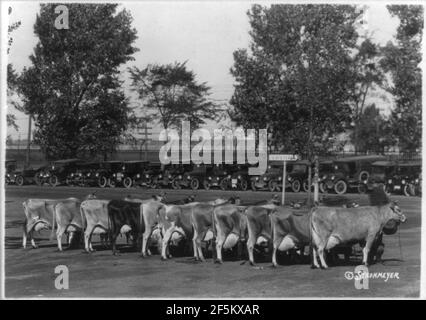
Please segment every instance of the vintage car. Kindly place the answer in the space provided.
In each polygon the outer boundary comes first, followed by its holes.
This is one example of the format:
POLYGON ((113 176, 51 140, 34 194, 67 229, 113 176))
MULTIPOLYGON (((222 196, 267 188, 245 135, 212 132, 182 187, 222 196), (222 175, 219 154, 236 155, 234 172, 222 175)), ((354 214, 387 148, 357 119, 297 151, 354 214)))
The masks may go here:
POLYGON ((47 182, 52 186, 55 187, 66 182, 67 177, 73 172, 75 172, 78 165, 84 162, 78 159, 66 159, 64 160, 59 160, 52 162, 50 166, 45 167, 44 169, 37 172, 35 178, 37 184, 42 185, 47 182))
POLYGON ((15 171, 16 171, 17 165, 17 161, 15 160, 6 160, 5 163, 5 184, 10 184, 15 183, 14 180, 14 175, 12 180, 12 176, 15 171))
POLYGON ((194 169, 194 165, 191 163, 187 163, 189 164, 180 164, 176 169, 172 178, 172 180, 171 185, 173 189, 180 189, 183 187, 188 187, 190 183, 190 180, 188 180, 189 173, 194 169))
POLYGON ((396 167, 396 163, 393 161, 376 161, 371 164, 371 171, 369 176, 367 180, 360 181, 358 188, 358 193, 365 193, 373 190, 376 185, 381 184, 385 185, 388 180, 394 175, 396 167))
POLYGON ((318 173, 319 179, 318 181, 319 185, 319 190, 321 193, 325 193, 327 191, 324 183, 331 174, 332 174, 334 166, 333 167, 333 162, 334 161, 330 160, 319 161, 319 175, 318 173))
POLYGON ((231 176, 228 172, 228 171, 225 165, 221 164, 216 164, 214 165, 210 165, 206 166, 206 173, 204 177, 203 185, 204 189, 208 190, 213 187, 218 187, 222 189, 222 190, 226 190, 230 182, 231 176))
POLYGON ((45 166, 42 166, 41 168, 35 169, 31 167, 24 169, 20 170, 16 170, 10 173, 9 176, 10 182, 8 183, 13 183, 19 186, 21 186, 27 184, 33 184, 35 181, 35 177, 38 172, 42 170, 45 170, 45 166))
MULTIPOLYGON (((309 191, 308 190, 308 182, 309 166, 312 164, 307 160, 300 160, 292 163, 291 170, 287 172, 287 180, 291 187, 291 190, 296 193, 301 191, 302 187, 305 192, 309 191)), ((310 171, 313 172, 313 170, 310 171)))
POLYGON ((368 155, 366 156, 355 156, 334 160, 333 164, 334 164, 333 172, 323 181, 325 191, 334 190, 335 193, 340 194, 345 194, 350 189, 357 189, 360 183, 360 182, 368 180, 371 170, 371 164, 376 161, 385 161, 387 157, 375 155, 368 155))
POLYGON ((100 181, 102 182, 102 186, 104 181, 104 176, 107 180, 107 185, 112 188, 114 188, 117 186, 123 186, 124 178, 126 177, 125 174, 126 169, 125 162, 123 161, 118 160, 114 160, 110 161, 104 162, 104 168, 100 173, 100 181))
POLYGON ((99 177, 99 172, 103 167, 103 163, 98 161, 98 162, 77 163, 75 171, 69 174, 66 180, 66 184, 72 186, 72 185, 81 186, 95 186, 100 184, 99 177))
POLYGON ((407 196, 421 195, 421 161, 408 161, 406 162, 402 162, 398 164, 393 175, 387 180, 386 185, 386 190, 391 193, 396 193, 403 194, 407 196))
POLYGON ((174 188, 177 188, 176 183, 174 183, 174 181, 177 177, 183 173, 182 169, 180 164, 169 164, 167 165, 163 165, 160 172, 159 172, 155 175, 153 175, 153 178, 151 186, 153 188, 167 188, 171 187, 175 184, 174 188))
POLYGON ((248 164, 236 164, 232 165, 229 165, 231 176, 230 182, 227 187, 227 189, 235 189, 245 191, 248 189, 250 182, 250 176, 248 172, 250 165, 248 164))
POLYGON ((182 174, 176 177, 173 184, 173 188, 179 189, 182 188, 190 188, 197 191, 203 183, 206 173, 206 166, 203 164, 191 164, 189 165, 185 165, 183 170, 184 170, 182 174))
POLYGON ((146 177, 145 175, 147 170, 149 166, 149 161, 141 161, 138 160, 134 161, 126 161, 125 164, 125 169, 123 181, 123 186, 127 188, 130 188, 135 185, 140 186, 145 185, 146 181, 146 177))
MULTIPOLYGON (((270 161, 266 171, 263 175, 251 177, 251 189, 254 191, 259 190, 263 190, 267 189, 272 192, 276 191, 280 191, 282 187, 283 165, 281 161, 270 161)), ((286 168, 286 172, 289 173, 292 169, 292 164, 287 162, 286 168)), ((286 188, 291 185, 286 184, 286 188)))

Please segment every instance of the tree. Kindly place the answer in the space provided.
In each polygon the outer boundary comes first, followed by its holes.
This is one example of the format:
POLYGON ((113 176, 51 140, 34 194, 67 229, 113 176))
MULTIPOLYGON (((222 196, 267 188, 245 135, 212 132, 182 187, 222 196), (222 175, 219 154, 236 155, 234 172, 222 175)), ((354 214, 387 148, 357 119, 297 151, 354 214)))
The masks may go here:
POLYGON ((422 74, 419 65, 422 58, 421 49, 421 45, 423 29, 423 6, 419 5, 391 5, 387 7, 391 15, 398 17, 400 21, 396 37, 396 44, 390 42, 382 49, 384 58, 381 61, 381 65, 385 71, 391 75, 393 84, 388 84, 387 89, 394 97, 396 106, 392 111, 390 119, 390 124, 393 136, 397 139, 401 152, 412 152, 418 150, 421 146, 421 134, 422 126, 421 115, 422 109, 421 100, 422 74))
POLYGON ((391 144, 389 138, 390 134, 386 119, 380 114, 380 110, 376 108, 375 104, 369 104, 358 117, 357 125, 358 127, 357 132, 353 131, 351 137, 352 142, 357 146, 358 150, 363 152, 384 153, 386 147, 391 144))
POLYGON ((355 147, 355 151, 365 150, 364 140, 358 136, 358 131, 362 130, 362 122, 364 119, 362 118, 365 113, 366 100, 369 94, 376 85, 381 86, 383 79, 383 73, 377 62, 380 56, 380 49, 371 40, 367 38, 359 46, 354 58, 352 66, 354 70, 355 79, 354 77, 355 84, 352 98, 353 102, 353 124, 354 122, 352 137, 352 141, 355 147))
POLYGON ((255 4, 248 13, 251 27, 250 35, 252 39, 249 50, 241 49, 234 52, 234 67, 230 70, 236 81, 235 90, 230 102, 233 107, 230 115, 233 120, 247 128, 267 128, 270 135, 268 142, 271 148, 282 149, 288 152, 298 152, 309 156, 316 152, 322 152, 330 146, 331 138, 345 129, 351 120, 350 102, 355 85, 352 64, 351 52, 356 49, 357 34, 354 26, 360 14, 354 6, 340 5, 272 5, 269 9, 255 4))
POLYGON ((151 64, 142 70, 136 67, 129 68, 130 75, 132 80, 132 88, 143 102, 144 107, 153 112, 151 117, 159 119, 164 129, 171 127, 177 127, 183 119, 191 122, 191 128, 196 128, 205 122, 206 119, 215 119, 217 115, 218 109, 216 105, 207 99, 210 88, 204 83, 197 83, 194 72, 187 70, 186 63, 179 63, 175 62, 174 64, 161 65, 155 64, 151 64))
MULTIPOLYGON (((18 104, 12 101, 11 99, 17 89, 18 77, 11 63, 7 63, 7 94, 8 106, 12 105, 20 109, 18 104)), ((9 54, 11 46, 13 42, 12 32, 19 28, 21 21, 18 21, 8 25, 8 43, 7 54, 9 54)), ((16 130, 18 130, 18 127, 16 123, 16 116, 8 112, 7 117, 7 126, 12 127, 16 130)), ((8 12, 9 16, 12 12, 12 9, 13 8, 9 7, 8 12)))
POLYGON ((30 58, 32 66, 24 69, 19 81, 19 89, 24 97, 24 110, 34 117, 36 129, 34 140, 39 144, 48 158, 84 157, 101 155, 105 157, 107 153, 113 151, 132 118, 132 111, 121 88, 119 66, 133 59, 131 55, 138 50, 132 45, 136 37, 136 30, 131 27, 132 19, 130 13, 125 10, 117 12, 117 4, 67 4, 69 12, 69 29, 56 29, 54 24, 58 14, 55 13, 56 4, 41 4, 34 27, 34 31, 39 40, 30 58))

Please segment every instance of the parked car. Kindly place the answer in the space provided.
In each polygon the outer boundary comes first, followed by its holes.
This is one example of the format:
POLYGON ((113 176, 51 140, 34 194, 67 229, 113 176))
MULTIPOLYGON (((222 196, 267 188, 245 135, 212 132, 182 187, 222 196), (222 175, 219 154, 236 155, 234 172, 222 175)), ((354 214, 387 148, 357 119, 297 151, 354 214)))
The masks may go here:
POLYGON ((174 183, 176 188, 190 188, 194 190, 198 189, 202 186, 206 173, 206 166, 203 164, 193 164, 184 166, 184 171, 182 175, 178 175, 174 183))
POLYGON ((376 161, 371 164, 371 171, 369 176, 367 180, 360 181, 358 188, 358 193, 365 193, 372 190, 377 184, 381 184, 385 185, 390 178, 394 175, 396 167, 396 163, 393 161, 376 161))
POLYGON ((66 180, 70 173, 75 172, 78 165, 83 162, 79 159, 67 159, 63 160, 59 160, 52 162, 50 166, 46 166, 41 170, 36 173, 35 180, 38 185, 43 185, 44 183, 48 183, 52 186, 55 187, 60 184, 66 183, 66 180))
POLYGON ((421 195, 421 161, 410 161, 408 162, 398 163, 398 164, 394 173, 388 180, 386 184, 386 188, 388 192, 395 193, 403 194, 407 196, 421 195))
POLYGON ((125 170, 123 182, 124 187, 129 188, 133 186, 139 186, 143 185, 146 180, 145 173, 146 175, 146 171, 149 166, 149 162, 147 161, 126 161, 125 164, 125 170))
POLYGON ((10 160, 6 160, 5 163, 5 182, 6 184, 10 184, 14 183, 14 179, 12 183, 12 175, 15 170, 16 170, 17 166, 17 161, 12 159, 10 160))
POLYGON ((172 181, 172 188, 175 189, 181 189, 183 186, 187 188, 190 182, 188 182, 188 176, 190 172, 194 169, 194 165, 191 163, 187 164, 181 164, 176 168, 172 181))
MULTIPOLYGON (((114 188, 117 186, 123 186, 123 183, 125 176, 126 167, 124 161, 116 160, 112 160, 114 161, 110 161, 104 162, 105 166, 104 167, 105 169, 101 172, 99 172, 103 175, 101 176, 107 178, 107 185, 112 188, 114 188)), ((104 179, 102 179, 102 182, 104 182, 104 179)))
POLYGON ((163 172, 161 163, 157 162, 159 163, 150 163, 146 169, 145 171, 144 180, 144 184, 149 187, 152 188, 152 187, 156 187, 155 181, 160 177, 162 177, 163 172))
POLYGON ((24 169, 20 170, 16 170, 9 174, 10 182, 20 186, 27 184, 33 184, 35 181, 35 177, 39 170, 44 170, 45 166, 37 169, 35 169, 31 167, 24 169))
MULTIPOLYGON (((263 190, 267 189, 272 192, 281 190, 282 186, 283 166, 282 162, 278 161, 270 161, 266 171, 263 175, 251 177, 251 189, 254 191, 259 190, 263 190)), ((289 173, 292 169, 291 163, 287 163, 286 168, 286 172, 289 173)), ((288 184, 286 187, 290 185, 288 184)))
POLYGON ((320 161, 319 166, 319 181, 318 179, 319 186, 319 190, 322 194, 327 192, 327 190, 325 186, 325 181, 327 181, 328 177, 332 174, 334 166, 333 165, 333 161, 331 160, 323 160, 325 161, 320 161))
POLYGON ((248 189, 250 182, 250 176, 248 172, 250 165, 248 164, 233 164, 235 165, 230 165, 231 167, 230 168, 231 178, 227 187, 227 188, 240 190, 245 191, 248 189))
POLYGON ((98 161, 99 162, 94 162, 78 163, 76 166, 75 171, 69 174, 66 180, 66 185, 89 186, 94 186, 99 185, 99 172, 103 167, 103 163, 98 161))
POLYGON ((333 190, 338 194, 345 194, 350 189, 358 188, 360 182, 368 180, 371 170, 371 164, 376 161, 386 160, 385 156, 370 155, 365 156, 356 156, 338 159, 333 162, 334 166, 333 171, 323 182, 326 190, 333 190))
POLYGON ((180 173, 182 173, 180 166, 182 165, 178 164, 169 164, 167 165, 163 165, 160 172, 159 172, 155 175, 153 175, 153 180, 151 186, 153 188, 167 188, 172 187, 175 179, 180 173))
MULTIPOLYGON (((311 164, 311 162, 307 160, 300 160, 292 163, 291 170, 287 174, 287 179, 291 186, 291 190, 296 193, 301 191, 303 189, 306 193, 309 189, 308 184, 308 179, 309 167, 311 164)), ((310 171, 313 172, 313 170, 310 171)))

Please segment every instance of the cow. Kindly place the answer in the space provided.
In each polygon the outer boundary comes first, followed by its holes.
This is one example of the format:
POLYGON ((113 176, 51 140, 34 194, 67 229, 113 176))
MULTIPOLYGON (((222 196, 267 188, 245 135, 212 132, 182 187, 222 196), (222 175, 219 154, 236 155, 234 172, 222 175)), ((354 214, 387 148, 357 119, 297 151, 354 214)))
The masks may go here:
POLYGON ((318 207, 314 208, 311 213, 311 229, 313 245, 313 261, 314 267, 319 268, 320 266, 325 269, 328 268, 324 258, 324 250, 329 250, 340 244, 359 242, 366 242, 363 251, 363 264, 368 266, 370 249, 375 241, 380 235, 384 226, 391 220, 405 222, 406 218, 395 201, 384 204, 375 206, 362 206, 354 208, 318 207), (320 265, 317 259, 318 255, 320 260, 320 265))
POLYGON ((112 200, 107 204, 108 218, 108 222, 113 255, 117 255, 116 242, 118 235, 131 233, 133 241, 137 241, 145 230, 145 225, 141 210, 142 205, 140 203, 121 200, 112 200))
POLYGON ((271 203, 261 206, 250 206, 246 209, 245 214, 247 226, 247 232, 248 236, 247 241, 247 250, 248 252, 250 265, 255 266, 254 255, 253 253, 255 245, 266 246, 271 243, 272 239, 270 212, 277 207, 277 203, 271 203))
POLYGON ((80 210, 84 234, 85 252, 89 253, 95 251, 92 246, 91 240, 92 234, 104 234, 108 235, 109 231, 108 204, 111 200, 97 199, 89 199, 82 202, 80 206, 80 210))
MULTIPOLYGON (((198 252, 196 251, 194 225, 192 215, 194 211, 201 211, 200 207, 205 205, 210 206, 227 202, 223 199, 218 199, 216 200, 204 203, 198 202, 194 202, 182 205, 164 205, 160 217, 163 230, 163 240, 161 258, 163 260, 167 260, 169 256, 168 251, 168 245, 174 234, 177 233, 182 238, 188 239, 192 238, 194 258, 198 261, 198 252)), ((208 240, 212 238, 212 232, 211 230, 207 236, 203 239, 208 240)))
POLYGON ((23 204, 25 219, 23 227, 23 247, 25 250, 27 242, 27 237, 31 242, 32 248, 38 248, 33 236, 34 231, 48 230, 52 228, 52 218, 55 214, 55 206, 59 203, 66 203, 80 201, 75 198, 68 198, 66 199, 27 199, 23 204))
POLYGON ((271 222, 273 248, 272 255, 272 263, 273 267, 277 267, 276 255, 278 251, 286 252, 292 249, 300 250, 303 254, 305 245, 310 245, 311 240, 310 229, 310 216, 309 212, 296 210, 286 207, 278 206, 273 209, 270 216, 271 222))
MULTIPOLYGON (((246 237, 247 221, 243 213, 246 207, 232 204, 226 204, 214 208, 213 213, 213 231, 216 242, 216 262, 221 264, 223 263, 222 256, 222 249, 230 249, 244 242, 246 237)), ((238 246, 238 254, 240 255, 241 248, 238 246)))
MULTIPOLYGON (((145 199, 145 200, 129 198, 130 197, 125 198, 126 201, 138 203, 140 206, 143 221, 144 225, 144 229, 142 237, 142 249, 141 251, 142 257, 146 257, 147 255, 151 255, 149 248, 149 241, 153 233, 157 228, 161 229, 161 226, 159 224, 161 211, 164 205, 162 202, 163 200, 162 196, 153 196, 153 199, 145 199)), ((156 236, 161 244, 161 232, 156 232, 156 236)))

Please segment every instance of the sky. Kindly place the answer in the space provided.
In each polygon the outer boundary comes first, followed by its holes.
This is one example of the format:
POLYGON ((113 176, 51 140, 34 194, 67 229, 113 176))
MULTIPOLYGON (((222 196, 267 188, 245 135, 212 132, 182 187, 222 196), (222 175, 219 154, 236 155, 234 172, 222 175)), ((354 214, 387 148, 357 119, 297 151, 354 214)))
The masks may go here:
MULTIPOLYGON (((134 19, 133 24, 138 33, 138 38, 134 45, 141 50, 134 55, 135 60, 122 67, 122 71, 131 66, 142 68, 151 63, 157 63, 162 64, 187 61, 187 67, 195 72, 199 82, 206 82, 211 88, 211 98, 218 102, 229 101, 233 91, 233 78, 229 71, 233 64, 233 52, 239 48, 247 48, 250 42, 247 12, 251 6, 249 1, 216 2, 195 2, 191 1, 171 2, 146 2, 121 2, 121 7, 128 9, 134 19)), ((8 2, 8 6, 13 7, 9 22, 21 21, 21 25, 12 35, 14 40, 8 58, 18 72, 30 64, 29 58, 38 39, 34 35, 33 31, 36 15, 39 11, 39 2, 8 2)), ((365 18, 367 22, 365 30, 372 34, 373 41, 383 45, 394 37, 399 22, 397 18, 391 17, 383 3, 369 4, 365 18)), ((17 116, 18 131, 8 127, 8 133, 16 140, 20 134, 21 139, 25 139, 27 135, 27 129, 28 117, 15 110, 8 110, 17 116)), ((389 109, 392 102, 383 100, 378 93, 376 98, 372 97, 386 113, 389 109)), ((131 94, 126 83, 125 92, 131 94)), ((127 73, 122 75, 127 79, 127 73)), ((136 104, 135 99, 131 104, 136 104)), ((267 5, 266 1, 261 3, 267 5)))

